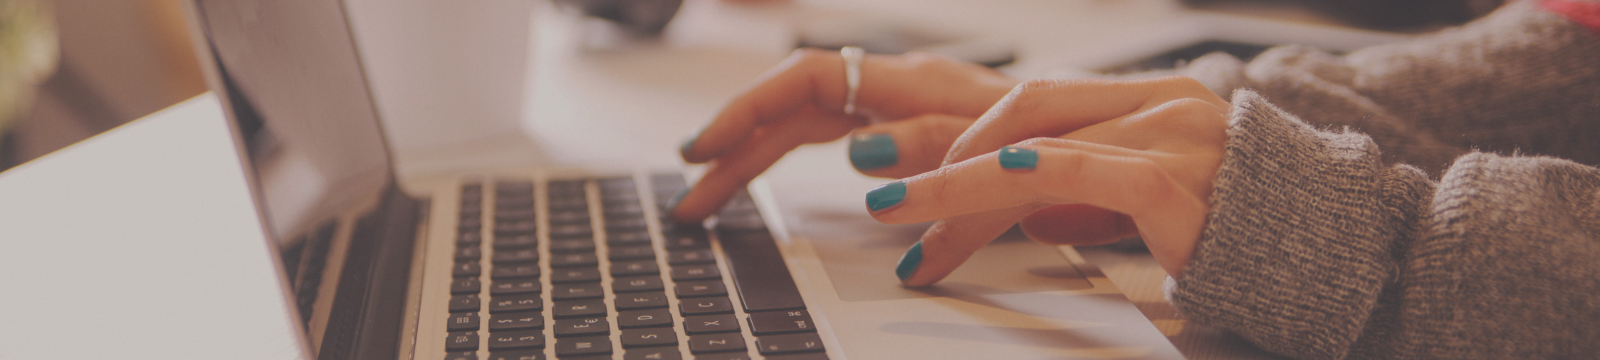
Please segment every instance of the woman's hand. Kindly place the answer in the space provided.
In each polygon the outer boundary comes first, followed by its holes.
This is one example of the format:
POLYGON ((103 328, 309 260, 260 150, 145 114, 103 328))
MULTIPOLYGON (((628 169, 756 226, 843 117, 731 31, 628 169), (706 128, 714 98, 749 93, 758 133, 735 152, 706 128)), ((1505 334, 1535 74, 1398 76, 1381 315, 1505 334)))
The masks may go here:
POLYGON ((1224 150, 1229 104, 1191 78, 1175 77, 1136 81, 1076 80, 1032 81, 1017 87, 960 136, 938 169, 879 187, 866 194, 872 216, 884 223, 911 223, 938 220, 905 256, 896 271, 907 286, 923 286, 939 281, 964 262, 971 254, 1020 221, 1030 238, 1052 244, 1099 244, 1134 235, 1142 236, 1156 259, 1171 276, 1178 277, 1192 255, 1209 211, 1208 196, 1224 150))
POLYGON ((854 130, 857 135, 852 138, 852 163, 866 175, 900 178, 937 168, 950 146, 961 133, 1018 82, 988 68, 918 52, 901 56, 868 55, 862 60, 855 116, 844 114, 847 90, 844 61, 837 51, 798 50, 783 63, 766 74, 754 86, 732 100, 700 133, 686 142, 680 150, 685 162, 710 164, 702 179, 673 205, 672 218, 680 222, 696 222, 710 216, 738 190, 794 148, 804 144, 834 141, 854 130), (870 125, 868 116, 884 121, 870 125))

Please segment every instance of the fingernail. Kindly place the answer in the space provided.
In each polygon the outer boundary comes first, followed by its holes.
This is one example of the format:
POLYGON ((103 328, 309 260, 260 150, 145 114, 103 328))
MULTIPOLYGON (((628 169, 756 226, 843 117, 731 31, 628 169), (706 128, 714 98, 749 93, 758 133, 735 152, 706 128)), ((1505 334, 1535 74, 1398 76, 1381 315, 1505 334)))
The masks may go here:
POLYGON ((896 274, 900 280, 905 281, 916 271, 922 259, 922 243, 919 241, 912 246, 901 258, 895 270, 896 274))
POLYGON ((675 193, 663 206, 665 213, 663 216, 669 216, 678 206, 689 191, 689 188, 684 188, 675 193))
POLYGON ((1010 146, 1006 146, 1001 149, 998 156, 999 161, 1003 169, 1024 169, 1031 170, 1036 168, 1038 157, 1036 150, 1010 146))
POLYGON ((682 142, 680 146, 680 155, 682 158, 687 160, 692 158, 690 156, 692 148, 697 140, 701 135, 704 130, 696 132, 682 142))
POLYGON ((869 191, 866 195, 866 201, 871 211, 876 212, 897 205, 904 199, 906 192, 906 186, 904 182, 897 181, 880 186, 869 191))
POLYGON ((862 171, 878 169, 894 165, 898 162, 897 151, 893 137, 888 134, 860 134, 851 138, 849 149, 850 161, 855 168, 862 171))

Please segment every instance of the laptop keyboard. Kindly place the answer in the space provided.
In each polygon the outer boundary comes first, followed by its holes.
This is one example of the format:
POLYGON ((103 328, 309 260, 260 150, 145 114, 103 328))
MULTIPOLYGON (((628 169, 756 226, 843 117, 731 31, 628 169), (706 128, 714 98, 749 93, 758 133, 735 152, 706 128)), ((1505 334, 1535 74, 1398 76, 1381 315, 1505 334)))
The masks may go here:
MULTIPOLYGON (((550 180, 541 188, 529 180, 463 184, 449 310, 445 346, 448 360, 537 360, 552 355, 559 359, 826 359, 821 340, 771 234, 749 194, 741 191, 717 216, 716 227, 648 220, 639 188, 632 177, 550 180), (535 192, 542 190, 545 203, 539 206, 535 192), (723 281, 725 275, 732 280, 732 290, 723 281)), ((663 205, 687 185, 677 173, 648 176, 654 203, 663 205)))

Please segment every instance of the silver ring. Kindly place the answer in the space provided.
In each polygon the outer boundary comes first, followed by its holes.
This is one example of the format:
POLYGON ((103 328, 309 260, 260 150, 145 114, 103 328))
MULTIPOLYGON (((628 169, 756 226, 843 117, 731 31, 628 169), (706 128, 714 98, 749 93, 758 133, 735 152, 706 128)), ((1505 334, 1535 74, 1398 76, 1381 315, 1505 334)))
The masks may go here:
POLYGON ((845 71, 847 87, 846 101, 842 111, 848 115, 855 115, 857 94, 860 81, 860 65, 863 59, 865 52, 862 48, 854 46, 848 46, 841 48, 840 53, 845 62, 845 71))

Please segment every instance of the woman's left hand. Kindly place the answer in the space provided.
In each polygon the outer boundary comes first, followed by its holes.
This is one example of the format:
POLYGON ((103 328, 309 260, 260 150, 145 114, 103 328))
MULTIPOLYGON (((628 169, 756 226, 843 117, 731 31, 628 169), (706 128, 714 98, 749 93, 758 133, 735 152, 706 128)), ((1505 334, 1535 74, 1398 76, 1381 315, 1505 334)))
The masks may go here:
POLYGON ((896 272, 907 286, 925 286, 942 279, 988 242, 1018 222, 1031 238, 1045 243, 1082 245, 1105 243, 1135 235, 1142 235, 1157 261, 1172 277, 1178 277, 1194 252, 1209 209, 1208 197, 1223 154, 1230 104, 1191 78, 1174 77, 1134 81, 1082 80, 1031 81, 1017 87, 974 124, 954 144, 940 168, 879 187, 867 194, 868 208, 877 220, 887 223, 912 223, 938 220, 902 260, 896 272))

